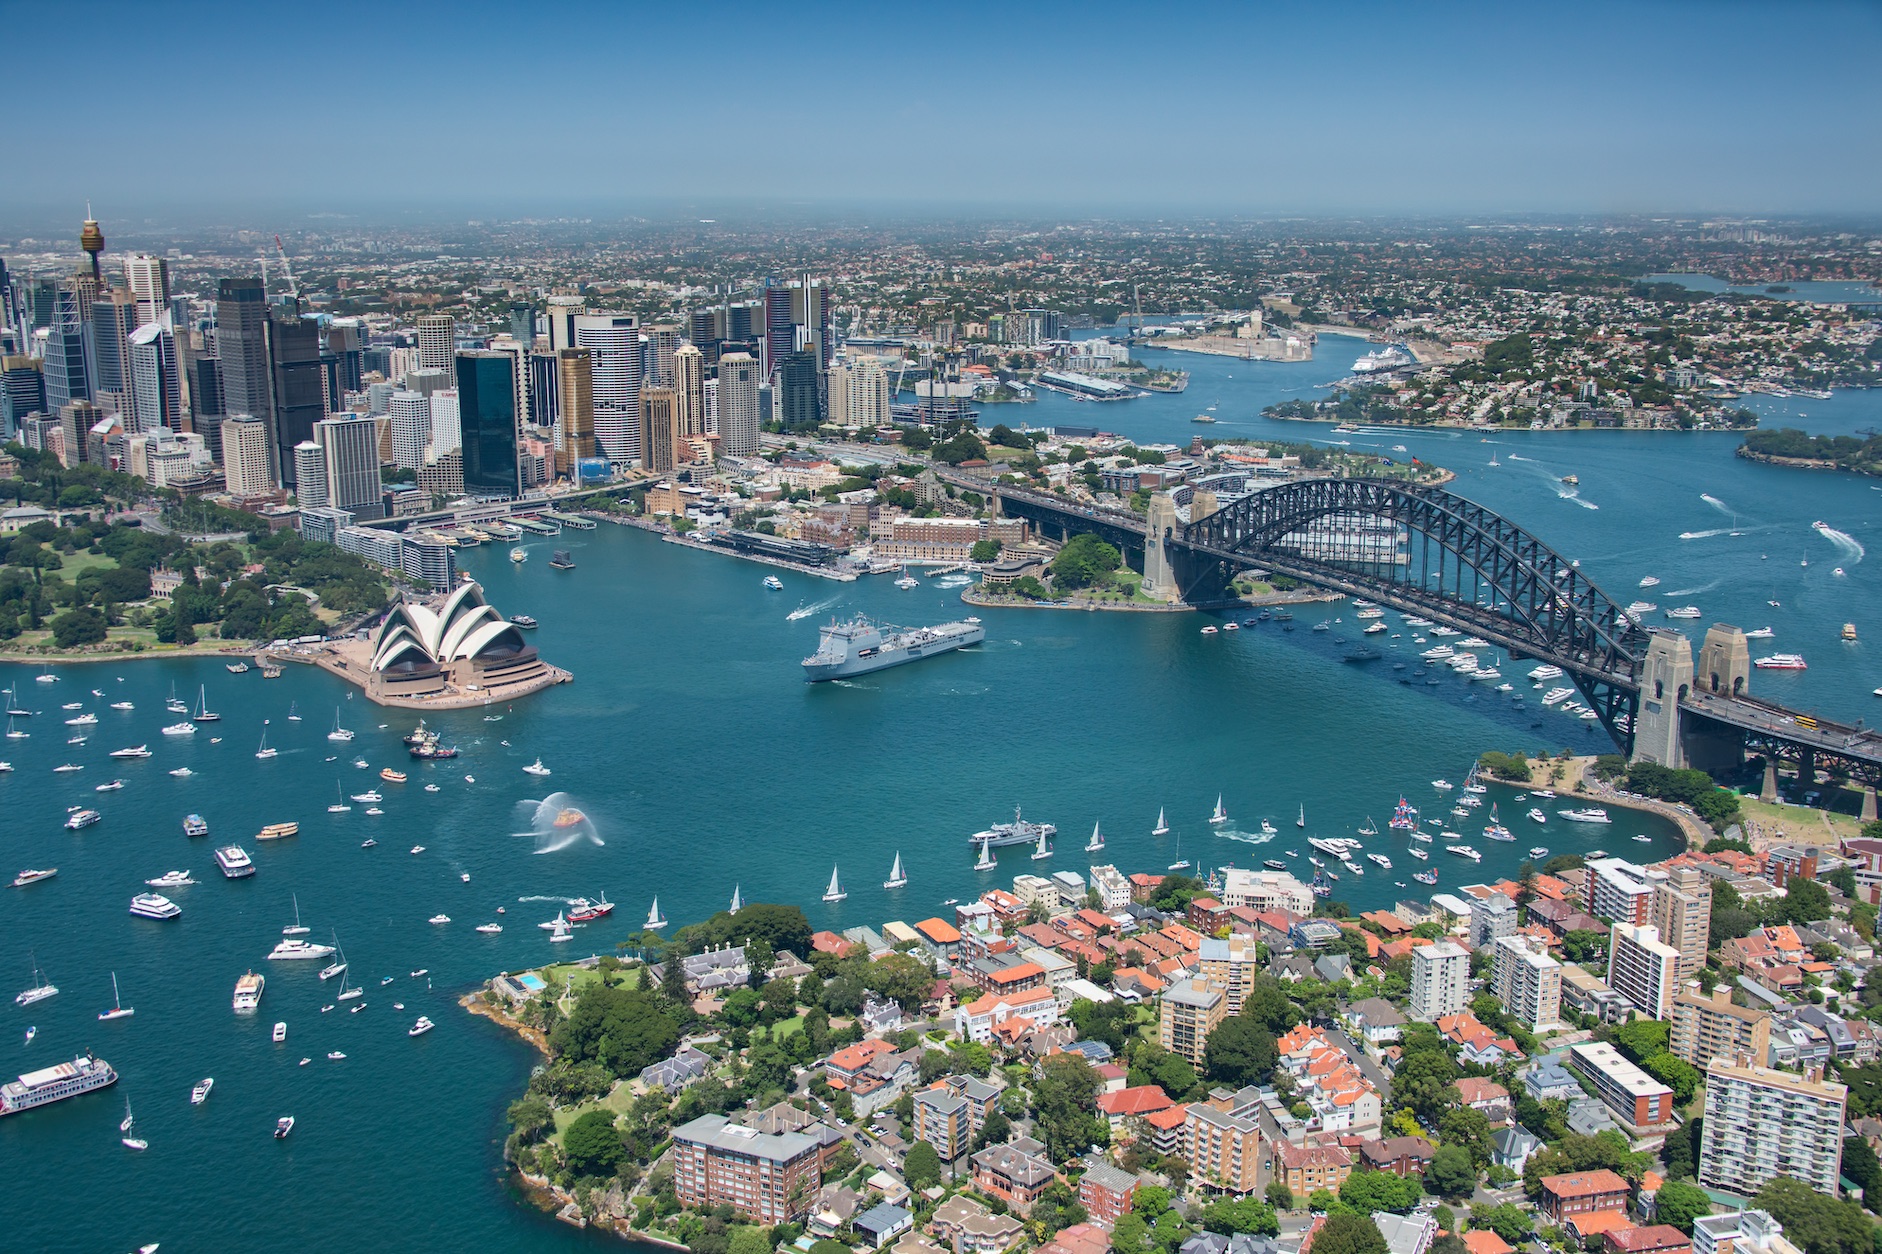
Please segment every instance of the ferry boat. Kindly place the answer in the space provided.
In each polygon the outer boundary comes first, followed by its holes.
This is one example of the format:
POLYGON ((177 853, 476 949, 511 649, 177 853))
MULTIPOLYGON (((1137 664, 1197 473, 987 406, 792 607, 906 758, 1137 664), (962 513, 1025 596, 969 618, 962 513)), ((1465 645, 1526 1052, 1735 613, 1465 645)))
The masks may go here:
POLYGON ((141 917, 161 920, 174 919, 182 913, 181 908, 169 899, 157 893, 141 893, 131 899, 129 910, 131 914, 141 917))
POLYGON ((75 831, 84 829, 101 821, 103 817, 101 813, 90 809, 81 809, 74 812, 69 816, 64 825, 66 829, 75 831))
POLYGON ((1702 612, 1698 607, 1689 605, 1664 611, 1666 617, 1671 619, 1690 620, 1697 619, 1702 616, 1702 612))
POLYGON ((214 856, 218 865, 225 877, 231 879, 248 877, 254 875, 256 869, 248 853, 239 846, 232 845, 215 849, 214 856))
POLYGON ((209 834, 209 826, 204 818, 198 814, 192 813, 185 816, 182 825, 186 835, 192 837, 205 836, 209 834))
POLYGON ((70 1061, 19 1075, 17 1079, 0 1086, 0 1115, 13 1114, 108 1087, 118 1079, 117 1072, 107 1063, 88 1052, 70 1061))
POLYGON ((1056 826, 1050 823, 1037 823, 1025 820, 1021 817, 1021 808, 1016 805, 1014 821, 1007 823, 997 823, 987 830, 973 834, 968 837, 970 841, 990 848, 1021 844, 1034 844, 1043 837, 1048 838, 1056 836, 1056 826))
POLYGON ((1559 817, 1569 821, 1591 824, 1608 824, 1612 821, 1608 812, 1604 808, 1592 807, 1583 809, 1563 810, 1558 812, 1559 817))
POLYGON ((11 882, 11 887, 20 887, 56 876, 58 872, 57 868, 31 869, 22 870, 11 882))
POLYGON ((526 562, 528 554, 525 548, 519 546, 511 549, 509 555, 510 559, 513 563, 520 564, 526 562))
POLYGON ((296 836, 298 832, 298 822, 289 822, 272 824, 264 826, 257 835, 256 840, 273 840, 296 836))
POLYGON ((1754 659, 1754 666, 1764 669, 1797 670, 1808 669, 1803 655, 1786 653, 1777 653, 1754 659))
POLYGON ((981 643, 986 635, 980 620, 975 617, 930 627, 907 629, 876 623, 859 614, 848 622, 833 622, 821 628, 818 652, 802 661, 807 683, 860 675, 981 643))
POLYGON ((235 986, 232 1001, 232 1009, 238 1013, 251 1013, 258 1008, 265 986, 265 979, 262 975, 249 971, 239 978, 235 986))

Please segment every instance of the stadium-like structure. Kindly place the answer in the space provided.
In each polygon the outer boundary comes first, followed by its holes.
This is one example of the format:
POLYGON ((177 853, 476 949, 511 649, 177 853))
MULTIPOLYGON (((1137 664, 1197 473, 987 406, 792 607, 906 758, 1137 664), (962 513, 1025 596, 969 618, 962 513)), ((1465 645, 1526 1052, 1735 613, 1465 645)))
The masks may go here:
POLYGON ((437 609, 420 602, 403 600, 390 610, 373 637, 368 692, 372 697, 423 697, 444 694, 448 688, 472 692, 508 689, 542 680, 548 669, 518 627, 502 618, 484 599, 480 585, 467 581, 454 590, 437 609))

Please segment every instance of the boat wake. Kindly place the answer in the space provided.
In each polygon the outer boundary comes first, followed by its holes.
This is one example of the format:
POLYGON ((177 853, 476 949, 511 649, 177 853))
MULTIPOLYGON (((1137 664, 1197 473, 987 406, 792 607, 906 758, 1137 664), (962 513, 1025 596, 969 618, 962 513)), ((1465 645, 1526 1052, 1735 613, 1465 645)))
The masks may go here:
POLYGON ((1510 453, 1507 460, 1518 462, 1527 462, 1534 463, 1535 459, 1526 458, 1518 454, 1510 453))
POLYGON ((1864 546, 1847 533, 1831 527, 1818 525, 1814 528, 1826 539, 1830 541, 1842 555, 1853 558, 1855 562, 1860 562, 1866 554, 1864 546))
POLYGON ((1251 833, 1235 830, 1219 830, 1213 834, 1219 838, 1254 845, 1262 845, 1272 841, 1277 837, 1257 832, 1251 833))
POLYGON ((1583 508, 1591 510, 1598 510, 1599 506, 1581 497, 1578 492, 1572 489, 1557 488, 1559 498, 1570 501, 1583 508))
POLYGON ((578 899, 574 899, 551 895, 532 895, 517 898, 518 903, 554 903, 562 905, 574 905, 578 899))
POLYGON ((517 809, 529 815, 530 828, 513 835, 532 838, 535 843, 534 853, 539 854, 558 852, 584 842, 597 846, 605 845, 590 818, 575 805, 571 795, 565 792, 556 792, 539 801, 527 799, 517 802, 517 809))
POLYGON ((856 690, 871 691, 879 690, 874 686, 868 685, 845 679, 835 679, 828 682, 833 686, 856 690))
POLYGON ((1724 513, 1730 514, 1732 512, 1726 504, 1719 499, 1706 493, 1701 493, 1699 498, 1703 501, 1724 513))
POLYGON ((1664 595, 1673 598, 1691 596, 1705 593, 1715 589, 1720 586, 1720 581, 1715 580, 1707 584, 1675 590, 1664 595))
POLYGON ((1704 530, 1683 532, 1678 536, 1682 540, 1692 540, 1710 538, 1731 533, 1732 528, 1718 528, 1704 530))
POLYGON ((807 606, 802 604, 787 615, 787 621, 795 621, 818 614, 838 604, 841 596, 834 596, 807 606))

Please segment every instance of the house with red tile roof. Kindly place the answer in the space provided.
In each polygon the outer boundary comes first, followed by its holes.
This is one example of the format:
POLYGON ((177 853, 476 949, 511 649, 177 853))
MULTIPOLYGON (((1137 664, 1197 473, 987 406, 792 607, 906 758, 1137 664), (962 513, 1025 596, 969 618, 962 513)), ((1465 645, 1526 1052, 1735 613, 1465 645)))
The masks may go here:
POLYGON ((1502 1085, 1483 1077, 1463 1077, 1454 1082, 1461 1096, 1463 1105, 1483 1112, 1492 1125, 1509 1119, 1511 1112, 1511 1099, 1508 1090, 1502 1085))
POLYGON ((839 935, 828 931, 819 931, 812 934, 811 947, 814 951, 828 953, 840 958, 845 957, 853 947, 851 942, 839 935))
POLYGON ((1604 1254, 1690 1254, 1692 1241, 1676 1227, 1663 1223, 1608 1231, 1604 1237, 1604 1254))
POLYGON ((955 1032, 963 1039, 983 1043, 994 1039, 994 1028, 1011 1018, 1022 1017, 1029 1019, 1028 1030, 1033 1026, 1049 1026, 1058 1022, 1060 1017, 1055 996, 1049 988, 1039 987, 1019 992, 1003 994, 989 992, 955 1009, 955 1032))
POLYGON ((1141 873, 1133 873, 1128 877, 1132 900, 1139 904, 1146 904, 1161 886, 1164 876, 1141 873))
POLYGON ((1461 1236, 1471 1254, 1513 1254, 1513 1249, 1493 1231, 1489 1229, 1472 1229, 1461 1236))
POLYGON ((1325 1031, 1302 1023, 1277 1040, 1279 1063, 1295 1080, 1297 1095, 1313 1109, 1312 1124, 1324 1132, 1369 1131, 1378 1129, 1382 1115, 1381 1096, 1345 1051, 1329 1039, 1325 1031))
POLYGON ((1126 1069, 1113 1062, 1104 1062, 1092 1067, 1100 1080, 1100 1093, 1115 1093, 1125 1088, 1128 1082, 1126 1069))
POLYGON ((982 894, 979 900, 992 910, 996 919, 1003 924, 1011 923, 1015 924, 1022 923, 1026 920, 1029 910, 1028 906, 1013 894, 1005 890, 996 888, 982 894))
POLYGON ((1500 1037, 1480 1021, 1469 1010, 1441 1017, 1434 1022, 1440 1034, 1460 1047, 1460 1054, 1465 1060, 1477 1065, 1493 1066, 1506 1058, 1520 1059, 1525 1057, 1512 1038, 1506 1036, 1500 1037))
POLYGON ((1106 1118, 1110 1125, 1113 1143, 1120 1143, 1129 1138, 1130 1121, 1171 1107, 1174 1103, 1159 1085, 1144 1085, 1099 1094, 1096 1101, 1097 1108, 1106 1118))
POLYGON ((1629 1198, 1629 1185, 1623 1177, 1607 1168, 1587 1172, 1567 1173, 1546 1177, 1541 1180, 1540 1211, 1553 1222, 1561 1225, 1573 1217, 1611 1211, 1624 1211, 1629 1198))
POLYGON ((1378 910, 1362 913, 1360 917, 1363 921, 1373 924, 1389 939, 1411 931, 1411 925, 1389 911, 1378 910))
POLYGON ((1020 926, 1016 933, 1032 944, 1047 949, 1055 949, 1064 943, 1066 938, 1063 933, 1045 923, 1036 923, 1020 926))

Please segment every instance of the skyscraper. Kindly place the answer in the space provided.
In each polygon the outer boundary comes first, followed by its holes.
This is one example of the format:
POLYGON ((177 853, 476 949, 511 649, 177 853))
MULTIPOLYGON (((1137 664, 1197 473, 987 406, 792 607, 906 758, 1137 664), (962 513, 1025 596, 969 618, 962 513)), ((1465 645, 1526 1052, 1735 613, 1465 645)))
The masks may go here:
POLYGON ((1560 980, 1561 964, 1550 955, 1545 944, 1533 937, 1514 934, 1500 937, 1494 943, 1494 962, 1491 986, 1508 1013, 1514 1016, 1533 1033, 1559 1024, 1560 980))
POLYGON ((640 443, 642 468, 655 473, 670 473, 680 460, 690 460, 690 456, 683 459, 676 455, 682 440, 679 428, 677 394, 673 389, 662 387, 642 388, 640 399, 640 443))
POLYGON ((564 348, 558 352, 559 418, 555 429, 557 473, 572 475, 576 461, 596 455, 594 428, 592 353, 586 348, 564 348))
POLYGON ((717 393, 718 421, 723 450, 727 455, 748 457, 756 454, 761 420, 759 411, 760 365, 751 355, 741 352, 727 353, 720 361, 717 393))
POLYGON ((129 391, 130 336, 138 327, 136 298, 126 289, 114 288, 94 302, 91 318, 92 351, 90 357, 94 393, 110 393, 122 396, 129 391))
POLYGON ((419 316, 417 322, 418 356, 420 369, 436 369, 448 372, 453 368, 453 356, 455 351, 454 322, 450 315, 428 314, 419 316))
POLYGON ((90 400, 91 394, 85 347, 86 335, 78 315, 75 292, 62 288, 55 293, 54 316, 49 328, 43 361, 48 408, 55 410, 75 400, 90 400))
POLYGON ((681 342, 679 327, 662 323, 651 328, 647 336, 648 380, 656 386, 673 387, 676 381, 674 356, 681 342))
POLYGON ((791 288, 768 280, 763 292, 763 328, 762 363, 764 376, 767 381, 775 374, 784 356, 796 349, 796 325, 793 315, 793 294, 791 288))
POLYGON ((217 352, 222 395, 222 412, 229 415, 244 415, 271 422, 274 412, 267 334, 268 312, 261 280, 253 278, 226 278, 219 281, 215 315, 217 352))
POLYGON ((809 345, 817 353, 819 370, 827 369, 834 354, 834 338, 831 320, 830 288, 823 280, 796 281, 790 285, 793 323, 803 332, 796 338, 799 346, 809 345))
POLYGON ((399 468, 416 470, 423 464, 425 451, 431 439, 432 429, 431 398, 415 391, 399 390, 392 395, 389 407, 393 461, 399 468))
POLYGON ((431 424, 427 460, 434 459, 447 453, 460 451, 462 443, 462 432, 459 393, 453 388, 434 392, 430 397, 431 424))
POLYGON ((459 352, 456 363, 461 430, 463 483, 465 493, 477 498, 512 498, 520 494, 518 451, 521 426, 515 403, 518 354, 502 351, 459 352))
POLYGON ((18 433, 22 421, 29 416, 47 412, 43 371, 39 359, 21 355, 0 356, 0 429, 0 433, 9 439, 18 433))
POLYGON ((888 376, 879 359, 871 355, 850 360, 840 360, 832 366, 828 376, 828 412, 830 421, 845 427, 880 427, 889 425, 891 418, 888 376))
POLYGON ((296 474, 296 495, 299 505, 303 510, 327 507, 330 499, 324 450, 312 439, 295 446, 293 452, 296 474))
POLYGON ((127 434, 145 433, 161 428, 177 431, 187 430, 187 419, 183 405, 183 381, 171 316, 166 309, 155 320, 139 326, 129 337, 131 400, 129 420, 125 423, 127 434))
POLYGON ((169 290, 166 260, 146 254, 136 254, 125 259, 125 273, 131 294, 137 304, 137 322, 140 327, 155 321, 165 310, 169 301, 169 290))
POLYGON ((814 432, 824 421, 817 353, 813 348, 793 350, 782 358, 777 369, 778 402, 785 429, 792 432, 814 432))
POLYGON ((359 519, 384 518, 383 492, 379 471, 378 422, 370 417, 353 418, 336 416, 315 423, 313 435, 325 454, 327 507, 351 511, 359 519))
POLYGON ((268 493, 274 486, 270 465, 268 423, 249 415, 237 414, 227 417, 221 426, 226 487, 230 494, 239 498, 257 496, 268 493))
MULTIPOLYGON (((81 249, 88 255, 90 275, 94 283, 102 285, 102 278, 99 258, 105 247, 105 241, 98 222, 88 217, 82 224, 80 242, 81 249)), ((5 288, 5 280, 4 265, 0 263, 0 290, 5 288)))
POLYGON ((591 352, 594 437, 598 454, 618 463, 631 463, 638 458, 638 396, 644 372, 644 345, 635 316, 620 314, 581 314, 574 319, 575 344, 591 352))
POLYGON ((267 323, 269 361, 272 367, 274 408, 271 432, 271 454, 276 460, 281 486, 294 490, 292 448, 312 436, 314 424, 327 417, 325 391, 321 372, 318 323, 287 308, 275 310, 267 323))
POLYGON ((512 301, 509 306, 511 337, 520 343, 526 351, 533 346, 535 334, 535 322, 536 312, 534 306, 527 302, 512 301))
POLYGON ((679 426, 682 436, 688 438, 703 436, 707 433, 704 399, 704 354, 693 344, 683 344, 673 352, 673 387, 676 393, 679 426))
POLYGON ((1711 884, 1707 877, 1691 866, 1672 867, 1653 880, 1653 894, 1650 904, 1650 917, 1662 941, 1680 952, 1679 977, 1682 983, 1705 965, 1708 947, 1711 903, 1711 884))

